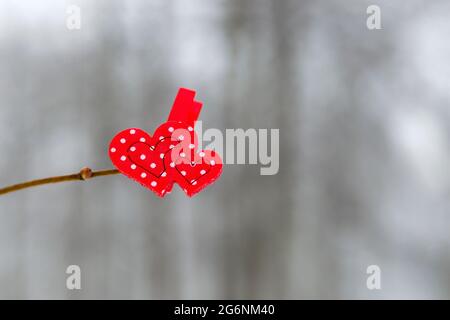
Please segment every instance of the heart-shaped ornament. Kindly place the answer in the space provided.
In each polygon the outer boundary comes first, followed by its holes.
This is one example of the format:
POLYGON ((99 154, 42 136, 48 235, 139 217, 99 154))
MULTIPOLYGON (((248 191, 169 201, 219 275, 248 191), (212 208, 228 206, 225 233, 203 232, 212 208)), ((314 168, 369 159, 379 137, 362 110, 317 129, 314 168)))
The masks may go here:
POLYGON ((120 172, 156 193, 157 195, 162 197, 171 191, 174 182, 178 183, 188 196, 192 196, 200 191, 219 177, 222 170, 222 161, 220 157, 215 151, 203 150, 197 153, 197 137, 193 128, 201 108, 202 104, 194 99, 195 91, 181 88, 178 93, 167 122, 158 127, 152 136, 138 128, 131 128, 121 131, 112 139, 109 149, 110 158, 120 172))
MULTIPOLYGON (((129 128, 118 133, 113 139, 110 144, 109 154, 113 163, 121 173, 134 180, 153 191, 161 197, 172 190, 173 183, 172 174, 173 170, 166 168, 164 159, 171 156, 170 150, 183 141, 172 138, 173 132, 186 128, 186 124, 182 122, 168 121, 160 126, 155 132, 153 136, 138 128, 129 128)), ((192 131, 192 138, 187 137, 187 140, 194 139, 194 131, 192 131)))
POLYGON ((167 166, 175 169, 173 176, 174 181, 178 183, 188 196, 192 196, 199 192, 217 179, 221 174, 223 165, 220 156, 213 150, 202 150, 198 153, 193 150, 187 151, 182 148, 176 147, 171 153, 173 155, 165 160, 167 166), (169 162, 171 159, 176 159, 173 161, 169 162))

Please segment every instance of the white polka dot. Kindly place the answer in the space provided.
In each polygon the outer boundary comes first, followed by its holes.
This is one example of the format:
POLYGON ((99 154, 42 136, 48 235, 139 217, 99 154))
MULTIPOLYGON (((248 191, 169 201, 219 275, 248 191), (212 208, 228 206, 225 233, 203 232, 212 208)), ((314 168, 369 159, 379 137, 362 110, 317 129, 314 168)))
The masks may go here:
POLYGON ((156 148, 154 146, 150 146, 150 150, 152 151, 156 148))
POLYGON ((169 148, 172 149, 174 148, 174 145, 170 145, 169 148))
POLYGON ((132 135, 136 133, 137 132, 133 129, 132 129, 128 132, 132 135))
POLYGON ((175 167, 175 163, 173 162, 171 162, 170 165, 170 167, 174 168, 175 167))
POLYGON ((165 173, 164 171, 161 175, 162 177, 166 177, 167 175, 166 171, 165 173))
POLYGON ((126 159, 126 156, 122 155, 124 156, 121 156, 120 160, 123 161, 127 160, 126 159))
POLYGON ((165 153, 161 153, 160 156, 161 159, 163 159, 165 155, 163 154, 165 153))
POLYGON ((146 140, 146 139, 142 137, 141 139, 140 137, 140 142, 145 142, 146 140))
POLYGON ((211 160, 210 163, 211 166, 214 166, 216 164, 214 160, 211 160))
POLYGON ((147 175, 144 171, 142 174, 141 172, 141 177, 144 178, 148 177, 147 176, 147 175))
POLYGON ((169 132, 173 132, 174 130, 174 128, 173 127, 169 127, 168 130, 169 132))
POLYGON ((193 131, 193 129, 190 125, 188 128, 188 131, 193 131))
POLYGON ((186 171, 181 171, 181 174, 184 176, 186 176, 186 171))
POLYGON ((150 166, 151 168, 155 168, 156 166, 156 164, 155 163, 151 163, 150 166))
POLYGON ((135 148, 134 146, 130 148, 130 151, 134 152, 136 150, 136 146, 135 148))
POLYGON ((177 138, 182 141, 184 140, 184 136, 182 135, 181 135, 177 138))
POLYGON ((141 154, 140 157, 141 160, 145 160, 146 158, 147 157, 143 154, 141 154))
POLYGON ((113 153, 116 152, 116 148, 112 147, 114 148, 112 148, 109 150, 113 153))
POLYGON ((185 157, 187 155, 183 152, 181 153, 180 154, 181 157, 185 157))
POLYGON ((156 181, 152 181, 151 184, 152 187, 154 187, 158 184, 157 183, 156 181))
POLYGON ((203 175, 207 172, 205 170, 201 170, 200 173, 202 175, 203 175))
POLYGON ((160 135, 159 140, 163 140, 164 138, 165 137, 161 136, 160 135))
POLYGON ((197 183, 197 181, 193 180, 191 182, 192 185, 196 185, 197 183))
POLYGON ((135 170, 136 169, 136 165, 134 164, 132 164, 131 167, 132 170, 135 170))
POLYGON ((123 145, 126 141, 126 139, 125 138, 121 138, 120 141, 123 145))
POLYGON ((196 148, 195 147, 195 145, 193 144, 189 144, 189 148, 192 149, 196 148))
POLYGON ((205 153, 204 152, 200 152, 199 155, 200 157, 204 157, 205 155, 205 153))

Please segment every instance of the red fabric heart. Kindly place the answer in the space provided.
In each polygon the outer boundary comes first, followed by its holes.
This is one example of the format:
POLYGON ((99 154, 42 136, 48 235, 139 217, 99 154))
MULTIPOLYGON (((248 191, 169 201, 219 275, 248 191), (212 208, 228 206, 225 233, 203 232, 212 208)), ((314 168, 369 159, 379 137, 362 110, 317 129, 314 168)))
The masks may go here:
POLYGON ((195 92, 181 88, 177 96, 168 121, 157 128, 152 137, 139 128, 130 128, 122 131, 115 136, 110 143, 109 154, 112 161, 119 171, 162 197, 171 191, 174 181, 178 183, 188 196, 193 196, 218 178, 222 170, 222 161, 219 155, 214 151, 206 150, 196 153, 197 145, 197 137, 193 128, 202 104, 194 100, 195 92))

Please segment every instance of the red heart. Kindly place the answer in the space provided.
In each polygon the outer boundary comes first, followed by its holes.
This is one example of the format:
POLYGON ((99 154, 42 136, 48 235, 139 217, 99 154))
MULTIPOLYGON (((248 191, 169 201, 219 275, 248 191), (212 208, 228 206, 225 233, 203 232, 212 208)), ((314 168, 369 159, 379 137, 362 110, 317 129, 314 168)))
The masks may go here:
POLYGON ((174 181, 178 183, 188 196, 192 196, 199 192, 207 186, 215 181, 221 174, 223 165, 219 154, 211 150, 202 150, 198 153, 191 147, 189 151, 182 147, 178 146, 171 152, 172 156, 165 159, 166 166, 171 167, 176 170, 173 176, 174 181), (175 159, 175 161, 170 161, 170 158, 175 159))
MULTIPOLYGON (((173 184, 172 174, 173 170, 166 168, 164 159, 168 154, 170 157, 170 150, 179 144, 183 140, 177 140, 171 137, 173 132, 182 128, 186 128, 186 124, 182 122, 173 121, 169 121, 159 126, 152 137, 144 131, 138 128, 130 128, 122 131, 115 136, 110 143, 109 154, 112 161, 119 171, 144 186, 154 191, 157 195, 162 196, 171 191, 173 184)), ((192 129, 192 139, 194 139, 194 132, 192 129)))
POLYGON ((162 197, 171 191, 174 182, 178 183, 188 196, 193 196, 218 178, 222 170, 222 161, 219 155, 214 151, 206 150, 196 153, 197 145, 197 137, 193 128, 202 107, 202 103, 195 100, 195 91, 184 88, 180 88, 176 97, 167 122, 159 126, 152 137, 143 130, 136 128, 129 128, 117 134, 111 142, 109 152, 110 158, 119 171, 134 180, 153 191, 158 195, 162 197))

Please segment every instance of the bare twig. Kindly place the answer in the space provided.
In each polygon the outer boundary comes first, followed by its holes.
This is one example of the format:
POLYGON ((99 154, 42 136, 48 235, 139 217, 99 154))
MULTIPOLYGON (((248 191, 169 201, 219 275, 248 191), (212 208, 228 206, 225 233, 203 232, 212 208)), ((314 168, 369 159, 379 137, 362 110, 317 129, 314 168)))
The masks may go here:
POLYGON ((84 167, 77 173, 67 175, 57 176, 40 179, 25 182, 5 187, 0 189, 0 195, 8 193, 17 191, 23 189, 37 186, 46 184, 57 183, 68 181, 74 181, 79 180, 84 181, 96 177, 110 175, 118 174, 120 172, 115 169, 102 170, 98 171, 92 171, 89 167, 84 167))

